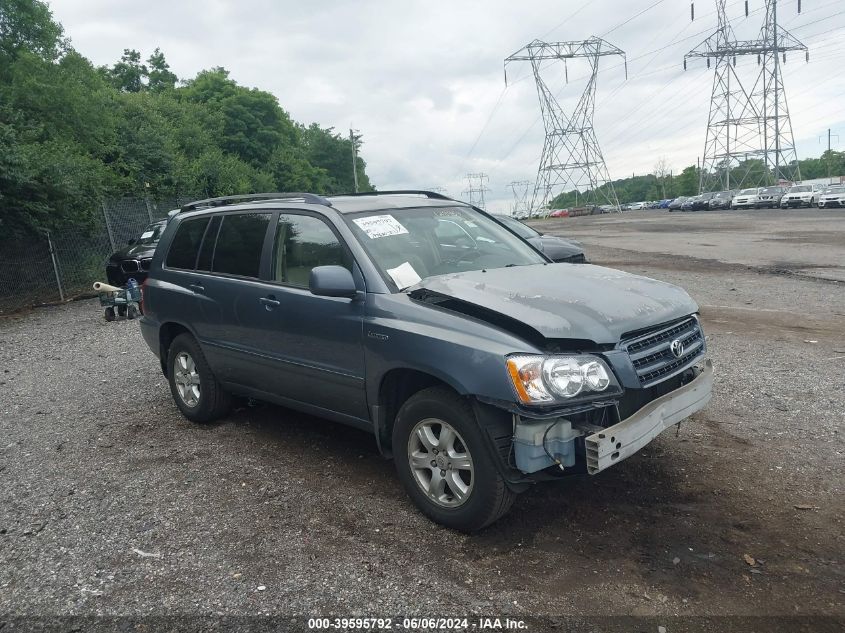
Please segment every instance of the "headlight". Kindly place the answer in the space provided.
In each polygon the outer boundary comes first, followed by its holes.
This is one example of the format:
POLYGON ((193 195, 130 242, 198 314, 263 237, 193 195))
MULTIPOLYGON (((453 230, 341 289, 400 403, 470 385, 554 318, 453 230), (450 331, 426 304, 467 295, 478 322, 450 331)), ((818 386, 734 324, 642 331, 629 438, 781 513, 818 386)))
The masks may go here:
POLYGON ((553 356, 525 355, 519 355, 508 358, 507 363, 508 372, 519 400, 525 404, 545 404, 557 401, 567 401, 579 396, 585 397, 604 392, 619 393, 621 389, 611 370, 601 358, 589 355, 553 356))

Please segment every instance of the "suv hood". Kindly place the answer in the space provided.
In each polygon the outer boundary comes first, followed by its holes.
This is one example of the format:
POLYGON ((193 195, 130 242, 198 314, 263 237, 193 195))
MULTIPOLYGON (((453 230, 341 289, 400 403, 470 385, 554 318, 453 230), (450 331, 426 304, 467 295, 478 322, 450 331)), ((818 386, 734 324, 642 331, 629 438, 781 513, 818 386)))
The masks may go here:
POLYGON ((486 320, 514 331, 524 332, 527 327, 546 339, 572 339, 592 342, 598 345, 616 344, 624 334, 678 319, 698 311, 698 306, 683 289, 664 282, 594 265, 541 264, 444 275, 423 279, 409 294, 413 298, 486 320))

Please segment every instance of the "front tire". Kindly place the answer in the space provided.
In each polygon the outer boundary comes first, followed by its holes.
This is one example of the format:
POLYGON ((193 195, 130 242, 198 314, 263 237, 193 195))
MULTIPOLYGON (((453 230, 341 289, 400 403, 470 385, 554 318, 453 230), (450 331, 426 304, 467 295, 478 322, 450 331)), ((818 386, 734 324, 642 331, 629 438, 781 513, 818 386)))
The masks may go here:
POLYGON ((168 351, 168 379, 173 399, 183 415, 190 420, 199 423, 210 423, 226 415, 231 407, 231 397, 220 385, 209 366, 197 341, 189 334, 180 334, 173 341, 168 351))
POLYGON ((516 496, 506 485, 495 465, 472 408, 466 400, 448 388, 439 386, 422 390, 407 400, 398 413, 393 431, 392 447, 398 475, 408 494, 420 510, 432 520, 447 527, 466 532, 479 530, 493 523, 509 510, 516 496))

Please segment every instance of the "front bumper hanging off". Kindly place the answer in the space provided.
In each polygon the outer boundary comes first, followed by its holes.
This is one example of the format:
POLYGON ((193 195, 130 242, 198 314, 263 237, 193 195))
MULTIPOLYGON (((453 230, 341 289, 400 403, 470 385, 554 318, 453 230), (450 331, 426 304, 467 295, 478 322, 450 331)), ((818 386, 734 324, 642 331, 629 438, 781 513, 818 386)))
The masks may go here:
POLYGON ((605 428, 585 438, 587 469, 589 474, 594 475, 634 454, 665 430, 705 407, 710 400, 713 380, 713 369, 711 360, 706 360, 697 377, 685 385, 651 402, 626 419, 610 427, 605 428))

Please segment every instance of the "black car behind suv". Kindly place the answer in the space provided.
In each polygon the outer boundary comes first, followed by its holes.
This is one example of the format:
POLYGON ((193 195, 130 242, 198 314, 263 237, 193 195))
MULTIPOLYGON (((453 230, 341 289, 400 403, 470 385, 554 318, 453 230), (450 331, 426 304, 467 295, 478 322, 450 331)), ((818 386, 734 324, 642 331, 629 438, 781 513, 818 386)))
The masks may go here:
POLYGON ((471 206, 432 192, 387 192, 325 198, 311 194, 276 194, 208 200, 188 205, 171 218, 156 250, 143 291, 142 335, 160 361, 176 405, 187 418, 205 424, 226 415, 233 394, 267 400, 373 432, 381 453, 394 459, 400 481, 417 506, 436 522, 465 531, 483 528, 508 511, 516 495, 536 481, 581 473, 596 474, 634 454, 657 435, 707 405, 713 376, 695 303, 682 289, 659 281, 593 265, 556 264, 492 216, 471 206))
POLYGON ((155 249, 166 225, 166 219, 148 225, 137 239, 130 240, 127 246, 111 255, 106 265, 106 276, 109 284, 120 287, 125 286, 132 277, 140 284, 146 279, 155 249))

